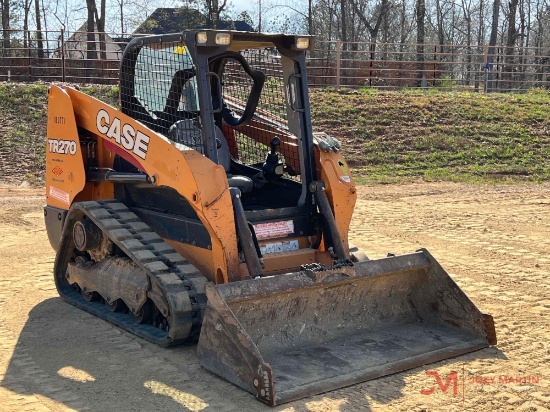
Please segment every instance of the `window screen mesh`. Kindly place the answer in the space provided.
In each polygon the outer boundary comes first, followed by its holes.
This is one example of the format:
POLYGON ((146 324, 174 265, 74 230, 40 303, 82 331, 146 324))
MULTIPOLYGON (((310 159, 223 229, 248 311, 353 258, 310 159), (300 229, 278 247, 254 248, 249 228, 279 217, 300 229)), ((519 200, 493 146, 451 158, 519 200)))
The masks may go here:
MULTIPOLYGON (((279 137, 282 142, 278 150, 281 160, 289 166, 289 172, 299 174, 299 160, 297 140, 288 130, 286 95, 281 58, 274 48, 246 50, 241 53, 252 69, 262 71, 266 76, 258 106, 252 119, 247 125, 235 127, 235 146, 231 150, 233 158, 240 163, 251 165, 262 165, 269 150, 269 144, 272 138, 279 137)), ((252 88, 253 81, 238 61, 234 59, 227 59, 222 79, 224 101, 237 117, 242 115, 252 88)))
POLYGON ((121 94, 125 100, 122 107, 125 113, 138 120, 154 130, 184 144, 185 127, 189 127, 189 133, 196 139, 198 123, 190 120, 198 117, 199 106, 195 75, 195 69, 191 58, 184 44, 180 42, 146 45, 139 49, 133 60, 127 59, 126 64, 134 64, 133 76, 129 77, 127 81, 122 77, 121 94), (173 125, 178 122, 182 122, 177 129, 173 125))
MULTIPOLYGON (((134 65, 126 70, 129 75, 121 78, 121 91, 123 111, 143 124, 177 142, 202 152, 203 143, 199 121, 199 104, 194 65, 190 55, 182 42, 158 44, 146 44, 136 50, 135 55, 130 59, 125 59, 123 64, 134 65)), ((233 159, 240 163, 261 167, 270 149, 269 145, 274 136, 282 139, 278 151, 280 158, 286 165, 287 176, 294 176, 294 180, 299 180, 300 167, 297 137, 289 132, 287 117, 287 96, 280 56, 274 47, 241 51, 241 53, 252 69, 262 71, 266 77, 256 111, 252 119, 248 124, 232 128, 225 124, 217 123, 221 126, 233 159)), ((246 72, 239 61, 229 58, 225 63, 221 80, 224 101, 237 117, 242 116, 252 89, 253 80, 246 72)))

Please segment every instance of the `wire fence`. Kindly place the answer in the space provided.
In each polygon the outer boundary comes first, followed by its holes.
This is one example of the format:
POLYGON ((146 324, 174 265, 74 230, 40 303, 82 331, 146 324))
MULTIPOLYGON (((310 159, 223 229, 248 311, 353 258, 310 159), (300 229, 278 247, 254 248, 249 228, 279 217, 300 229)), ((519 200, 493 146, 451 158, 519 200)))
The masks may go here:
MULTIPOLYGON (((523 92, 533 88, 550 89, 550 47, 511 47, 499 46, 492 48, 484 46, 351 42, 331 41, 318 41, 314 51, 308 54, 308 75, 310 87, 335 87, 372 88, 394 90, 406 88, 429 88, 480 91, 523 92)), ((125 47, 131 39, 140 35, 119 35, 102 33, 57 31, 29 32, 17 31, 3 32, 0 41, 2 64, 0 71, 0 81, 34 82, 39 80, 49 82, 92 83, 117 84, 119 65, 125 47)))

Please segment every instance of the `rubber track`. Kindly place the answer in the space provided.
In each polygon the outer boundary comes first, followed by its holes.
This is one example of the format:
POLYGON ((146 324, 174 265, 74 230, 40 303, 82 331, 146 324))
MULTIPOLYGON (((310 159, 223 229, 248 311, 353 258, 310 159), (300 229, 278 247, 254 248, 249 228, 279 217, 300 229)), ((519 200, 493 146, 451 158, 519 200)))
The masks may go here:
POLYGON ((147 273, 152 283, 156 282, 164 293, 170 308, 170 313, 165 315, 169 320, 170 328, 167 332, 148 324, 138 324, 127 314, 110 312, 103 304, 95 302, 87 302, 75 291, 59 288, 58 289, 63 298, 72 304, 147 340, 162 346, 172 346, 198 337, 206 303, 206 295, 198 292, 191 278, 199 276, 196 268, 187 261, 136 215, 122 203, 115 200, 106 201, 87 201, 74 204, 71 210, 76 209, 80 210, 102 230, 116 246, 147 273))

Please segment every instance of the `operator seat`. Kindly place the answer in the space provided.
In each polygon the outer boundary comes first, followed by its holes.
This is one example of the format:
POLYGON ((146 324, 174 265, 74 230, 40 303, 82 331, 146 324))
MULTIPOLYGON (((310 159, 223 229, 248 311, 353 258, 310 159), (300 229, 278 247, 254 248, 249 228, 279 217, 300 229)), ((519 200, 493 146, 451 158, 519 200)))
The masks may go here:
MULTIPOLYGON (((204 149, 202 141, 202 133, 194 120, 190 119, 184 119, 173 124, 170 128, 168 134, 168 138, 176 143, 185 146, 185 148, 190 148, 199 152, 204 155, 204 149)), ((224 167, 227 176, 229 187, 236 187, 243 193, 247 193, 252 191, 254 187, 254 183, 251 178, 241 175, 230 175, 231 158, 228 144, 221 130, 216 125, 215 129, 218 157, 218 164, 224 167)))

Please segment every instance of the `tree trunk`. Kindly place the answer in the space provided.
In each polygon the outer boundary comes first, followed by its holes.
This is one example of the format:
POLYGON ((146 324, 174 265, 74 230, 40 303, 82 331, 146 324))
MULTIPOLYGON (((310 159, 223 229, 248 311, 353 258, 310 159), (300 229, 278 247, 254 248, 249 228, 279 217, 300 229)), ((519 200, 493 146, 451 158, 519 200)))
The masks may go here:
POLYGON ((87 44, 86 42, 87 58, 88 59, 87 66, 89 67, 93 67, 93 60, 97 59, 95 37, 95 13, 96 9, 95 0, 86 0, 87 8, 87 44))
POLYGON ((417 33, 417 64, 418 76, 417 86, 422 87, 425 82, 425 75, 424 70, 425 66, 424 57, 425 27, 425 0, 416 0, 416 11, 417 33))
POLYGON ((515 21, 518 3, 519 0, 510 0, 509 5, 508 23, 508 27, 506 45, 506 52, 505 77, 508 81, 508 89, 513 88, 513 81, 514 60, 515 62, 514 53, 514 47, 516 42, 517 36, 517 30, 515 21))
POLYGON ((30 56, 30 46, 29 42, 30 38, 28 26, 28 22, 30 10, 31 5, 29 0, 25 0, 23 4, 24 13, 23 22, 23 47, 28 56, 30 56))
MULTIPOLYGON (((46 48, 48 47, 48 29, 46 15, 46 11, 44 3, 44 0, 41 0, 42 16, 44 16, 44 36, 45 40, 46 48)), ((38 1, 40 0, 35 0, 38 1)))
POLYGON ((44 58, 44 49, 42 31, 41 25, 40 2, 39 0, 35 0, 35 14, 36 22, 37 50, 37 55, 40 59, 44 58))
POLYGON ((125 34, 124 25, 124 0, 119 0, 120 16, 120 24, 121 24, 120 29, 121 31, 120 30, 121 35, 123 35, 125 34))
POLYGON ((493 64, 493 59, 495 52, 498 34, 498 26, 500 6, 500 0, 494 0, 493 5, 493 9, 491 29, 489 44, 487 55, 486 70, 488 70, 487 83, 486 88, 486 92, 491 92, 495 87, 492 71, 491 65, 493 64))
MULTIPOLYGON (((342 42, 346 42, 348 41, 347 30, 346 9, 345 4, 346 6, 346 0, 340 0, 341 16, 341 31, 342 39, 341 37, 342 42)), ((344 44, 344 48, 345 50, 345 46, 344 44)))
POLYGON ((98 13, 97 8, 95 8, 95 15, 97 30, 99 33, 99 44, 101 53, 100 54, 100 60, 106 60, 106 45, 105 24, 106 4, 106 0, 101 0, 101 8, 99 16, 98 13))
POLYGON ((313 20, 312 16, 313 0, 308 0, 308 15, 307 19, 308 23, 308 35, 313 35, 313 20))
POLYGON ((9 57, 11 53, 10 52, 10 0, 2 0, 2 19, 3 41, 3 57, 9 57))
POLYGON ((439 47, 439 51, 443 57, 444 52, 445 36, 445 35, 443 23, 443 14, 442 9, 441 0, 436 0, 436 11, 437 31, 437 35, 439 47))

